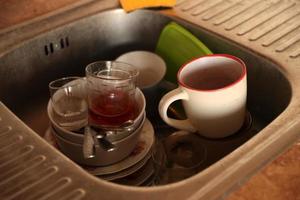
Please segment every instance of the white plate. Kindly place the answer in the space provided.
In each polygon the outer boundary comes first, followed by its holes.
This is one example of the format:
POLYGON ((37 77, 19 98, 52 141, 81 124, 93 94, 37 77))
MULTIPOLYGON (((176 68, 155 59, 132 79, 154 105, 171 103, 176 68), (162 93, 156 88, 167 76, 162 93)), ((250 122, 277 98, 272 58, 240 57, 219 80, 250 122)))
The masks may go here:
POLYGON ((134 165, 130 167, 119 172, 113 173, 114 174, 109 174, 97 176, 98 177, 105 180, 109 181, 113 181, 114 180, 123 178, 132 174, 141 169, 147 162, 150 158, 151 156, 150 151, 143 159, 134 165))
POLYGON ((151 160, 148 160, 146 164, 139 170, 132 174, 121 179, 119 179, 113 182, 125 185, 138 186, 142 184, 149 178, 153 175, 154 171, 153 166, 151 160))
POLYGON ((119 56, 116 60, 117 61, 125 62, 137 67, 139 71, 139 74, 137 82, 137 86, 141 88, 142 90, 148 88, 152 87, 158 84, 163 78, 166 72, 166 65, 164 61, 160 56, 155 53, 148 51, 139 50, 135 51, 131 51, 123 54, 119 56))

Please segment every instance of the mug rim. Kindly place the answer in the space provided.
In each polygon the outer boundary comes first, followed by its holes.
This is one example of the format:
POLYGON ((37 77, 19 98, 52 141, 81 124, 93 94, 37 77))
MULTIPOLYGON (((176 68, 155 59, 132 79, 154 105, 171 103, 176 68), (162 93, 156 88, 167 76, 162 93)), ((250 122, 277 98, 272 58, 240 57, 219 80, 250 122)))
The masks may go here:
POLYGON ((235 85, 240 82, 245 78, 247 73, 246 66, 246 65, 243 60, 235 56, 227 54, 208 54, 210 55, 206 55, 198 57, 197 57, 187 62, 180 67, 177 73, 177 80, 180 86, 196 91, 207 92, 213 92, 229 88, 235 85), (223 87, 218 88, 214 89, 198 89, 191 87, 186 84, 179 78, 181 73, 184 68, 193 62, 197 60, 206 58, 208 57, 221 57, 230 59, 235 61, 239 63, 242 68, 242 73, 238 79, 237 79, 233 82, 223 87))

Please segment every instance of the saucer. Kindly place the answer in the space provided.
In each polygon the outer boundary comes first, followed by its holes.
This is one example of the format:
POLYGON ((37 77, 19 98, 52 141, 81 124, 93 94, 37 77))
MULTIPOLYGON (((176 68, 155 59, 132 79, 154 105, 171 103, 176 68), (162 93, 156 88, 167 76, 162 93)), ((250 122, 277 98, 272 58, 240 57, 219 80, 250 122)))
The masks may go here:
MULTIPOLYGON (((97 176, 114 174, 112 177, 114 180, 114 175, 117 176, 115 173, 117 172, 121 172, 120 177, 124 173, 125 175, 127 168, 128 170, 127 174, 133 173, 143 166, 143 162, 142 161, 146 162, 150 156, 149 152, 154 142, 154 129, 150 121, 146 118, 145 122, 142 129, 136 146, 133 151, 129 156, 122 160, 114 164, 105 166, 97 167, 79 165, 84 169, 91 174, 97 176)), ((44 138, 47 142, 56 148, 59 149, 53 136, 52 135, 50 128, 45 132, 44 138)), ((108 179, 112 178, 108 176, 108 179)))
MULTIPOLYGON (((132 153, 126 158, 117 163, 110 165, 99 167, 83 166, 79 165, 84 169, 91 174, 97 176, 106 180, 114 180, 128 175, 134 173, 144 166, 147 161, 149 160, 150 156, 150 150, 154 142, 154 130, 152 125, 150 121, 146 119, 138 142, 132 153)), ((44 135, 44 139, 51 145, 57 149, 59 149, 56 143, 55 139, 52 135, 50 128, 48 128, 44 135)))
POLYGON ((144 183, 145 182, 153 175, 154 171, 153 166, 151 162, 151 160, 148 160, 146 164, 139 170, 132 174, 120 179, 113 181, 114 182, 119 184, 135 186, 138 186, 144 183))
POLYGON ((139 170, 147 163, 151 156, 150 151, 144 158, 137 163, 130 167, 121 171, 115 173, 102 175, 98 176, 96 177, 98 177, 105 180, 109 181, 113 181, 114 180, 123 178, 134 173, 139 170))
POLYGON ((117 61, 128 63, 134 66, 138 67, 139 73, 138 79, 137 82, 137 86, 143 90, 152 88, 154 87, 162 80, 166 73, 166 65, 164 61, 160 56, 155 53, 149 51, 139 50, 135 50, 137 51, 133 51, 127 52, 119 56, 116 60, 117 61))
POLYGON ((87 166, 82 166, 83 170, 84 169, 91 174, 96 176, 112 174, 129 168, 136 164, 144 158, 149 152, 154 142, 154 129, 151 123, 148 119, 146 119, 136 146, 133 151, 129 156, 122 160, 116 163, 111 165, 95 167, 87 166))

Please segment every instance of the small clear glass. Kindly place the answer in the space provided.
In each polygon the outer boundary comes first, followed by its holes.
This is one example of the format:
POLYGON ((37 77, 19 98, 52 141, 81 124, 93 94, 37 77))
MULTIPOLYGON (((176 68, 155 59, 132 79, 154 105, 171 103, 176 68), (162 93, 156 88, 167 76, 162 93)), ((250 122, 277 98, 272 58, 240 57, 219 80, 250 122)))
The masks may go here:
POLYGON ((88 124, 88 108, 86 98, 86 80, 81 77, 64 77, 53 81, 49 83, 49 89, 51 97, 51 101, 53 110, 53 120, 60 126, 68 130, 73 131, 80 129, 88 124))
POLYGON ((134 120, 138 113, 137 103, 135 102, 136 80, 139 73, 136 67, 126 63, 114 61, 97 61, 86 66, 87 90, 89 113, 89 123, 94 126, 104 129, 114 129, 131 120, 134 120))
POLYGON ((163 185, 171 183, 180 181, 190 177, 198 173, 202 168, 207 155, 206 148, 202 145, 197 140, 199 136, 194 133, 183 131, 177 131, 166 137, 162 139, 157 139, 153 147, 151 157, 153 164, 154 174, 153 185, 163 185))

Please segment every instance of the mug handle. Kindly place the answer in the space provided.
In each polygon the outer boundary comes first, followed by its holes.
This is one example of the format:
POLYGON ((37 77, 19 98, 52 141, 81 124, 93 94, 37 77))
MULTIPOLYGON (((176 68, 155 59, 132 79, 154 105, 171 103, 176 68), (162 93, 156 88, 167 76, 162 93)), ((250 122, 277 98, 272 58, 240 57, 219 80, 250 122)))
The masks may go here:
POLYGON ((179 120, 168 117, 167 112, 169 106, 174 102, 178 100, 188 100, 189 98, 188 94, 180 88, 179 87, 169 92, 165 95, 164 95, 160 101, 159 106, 159 113, 161 118, 169 125, 175 128, 192 132, 196 132, 196 130, 190 122, 190 120, 188 119, 183 120, 179 120))

